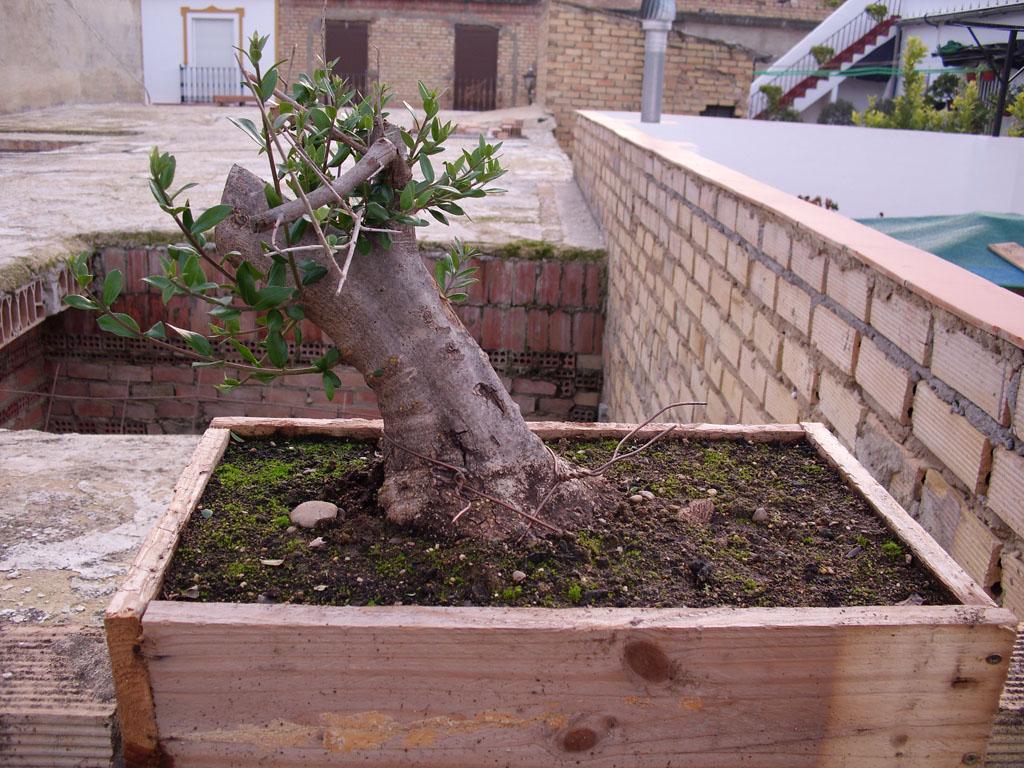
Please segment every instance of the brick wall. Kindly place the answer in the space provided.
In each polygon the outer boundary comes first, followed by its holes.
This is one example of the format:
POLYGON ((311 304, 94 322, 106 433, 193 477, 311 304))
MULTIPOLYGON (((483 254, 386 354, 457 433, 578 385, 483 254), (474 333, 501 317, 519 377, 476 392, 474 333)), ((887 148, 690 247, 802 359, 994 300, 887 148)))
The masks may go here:
MULTIPOLYGON (((93 315, 69 309, 45 323, 43 340, 49 368, 46 380, 57 381, 49 426, 52 431, 154 433, 199 431, 215 416, 320 417, 377 417, 376 400, 358 373, 351 369, 339 369, 342 385, 331 402, 326 399, 318 376, 286 377, 266 386, 247 386, 222 394, 213 387, 223 379, 223 371, 191 368, 188 362, 145 342, 101 333, 93 315)), ((606 265, 589 253, 587 260, 482 258, 479 277, 466 303, 458 306, 458 314, 488 354, 508 389, 527 417, 596 421, 600 390, 606 265)), ((205 306, 176 299, 168 308, 141 281, 142 276, 159 271, 160 249, 129 250, 110 248, 99 254, 98 274, 117 267, 125 273, 126 291, 117 308, 137 318, 144 329, 159 319, 181 327, 205 329, 205 306)), ((326 346, 319 330, 307 323, 296 361, 303 364, 322 355, 326 346)))
POLYGON ((875 233, 841 216, 804 203, 689 152, 649 139, 610 118, 594 114, 577 119, 574 160, 578 180, 605 232, 610 264, 605 397, 613 420, 638 421, 660 404, 682 399, 707 399, 705 418, 712 422, 825 422, 875 476, 981 584, 1003 594, 1004 603, 1024 617, 1024 567, 1020 556, 1024 529, 1024 392, 1020 392, 1024 339, 1023 300, 931 256, 875 233))
POLYGON ((49 381, 44 353, 43 332, 39 325, 24 333, 0 350, 0 429, 41 429, 45 421, 48 385, 49 381))
MULTIPOLYGON (((544 44, 538 84, 540 99, 554 113, 557 123, 556 136, 565 144, 572 135, 573 112, 577 109, 638 110, 640 106, 644 52, 644 35, 636 18, 599 10, 589 10, 570 2, 551 0, 544 23, 544 44)), ((744 113, 754 66, 753 54, 742 47, 684 34, 677 29, 671 34, 666 60, 663 111, 674 114, 697 114, 710 105, 734 106, 738 116, 744 113)))
MULTIPOLYGON (((541 9, 540 2, 512 4, 434 0, 332 0, 327 7, 327 19, 343 19, 369 22, 369 69, 375 74, 379 54, 379 79, 393 87, 397 99, 419 106, 417 82, 422 81, 431 88, 448 89, 442 99, 442 107, 451 107, 454 66, 455 24, 496 26, 499 30, 497 108, 526 105, 527 97, 522 75, 532 68, 536 71, 541 9)), ((278 57, 292 60, 292 75, 312 69, 322 52, 321 17, 324 3, 320 0, 280 0, 278 20, 278 57)))
MULTIPOLYGON (((752 17, 776 19, 790 19, 820 21, 830 14, 834 9, 830 7, 829 0, 798 0, 794 2, 779 2, 779 0, 676 0, 677 13, 694 13, 752 17)), ((598 9, 638 11, 643 0, 571 0, 577 5, 598 9)))

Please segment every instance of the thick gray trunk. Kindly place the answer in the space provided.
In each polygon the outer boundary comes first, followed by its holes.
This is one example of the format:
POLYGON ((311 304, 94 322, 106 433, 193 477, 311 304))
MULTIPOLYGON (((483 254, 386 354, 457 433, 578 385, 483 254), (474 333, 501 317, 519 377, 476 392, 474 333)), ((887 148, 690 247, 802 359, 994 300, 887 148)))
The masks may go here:
MULTIPOLYGON (((446 302, 442 300, 419 255, 413 228, 407 227, 393 237, 392 248, 355 256, 341 296, 335 296, 337 284, 333 272, 317 283, 304 288, 305 315, 336 343, 344 363, 358 369, 376 394, 385 426, 386 476, 379 500, 393 521, 438 530, 451 528, 451 519, 472 500, 473 506, 456 523, 460 533, 490 538, 507 538, 521 534, 529 521, 506 508, 480 499, 470 487, 531 513, 552 486, 559 464, 529 428, 481 349, 446 302), (453 472, 424 460, 406 449, 462 469, 464 488, 458 491, 453 472)), ((258 242, 271 239, 268 232, 255 232, 251 221, 266 210, 262 181, 237 166, 229 176, 222 201, 235 206, 236 214, 216 228, 218 250, 236 250, 259 266, 266 263, 258 242)), ((590 479, 565 482, 545 506, 540 517, 560 528, 585 525, 599 502, 601 481, 590 479)))

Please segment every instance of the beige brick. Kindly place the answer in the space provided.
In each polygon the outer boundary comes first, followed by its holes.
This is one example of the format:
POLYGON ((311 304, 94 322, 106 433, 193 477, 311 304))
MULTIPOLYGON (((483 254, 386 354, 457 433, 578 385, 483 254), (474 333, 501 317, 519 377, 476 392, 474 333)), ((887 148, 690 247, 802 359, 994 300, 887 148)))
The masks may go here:
POLYGON ((748 424, 758 424, 769 423, 771 417, 760 406, 744 398, 742 406, 741 419, 741 423, 748 424))
POLYGON ((855 367, 860 335, 859 332, 826 307, 820 305, 815 308, 812 336, 812 343, 818 349, 844 373, 852 375, 855 367))
POLYGON ((911 377, 908 372, 889 359, 885 354, 871 339, 862 338, 858 355, 855 379, 868 395, 891 417, 904 424, 909 422, 908 410, 911 401, 912 387, 911 377))
POLYGON ((942 547, 949 550, 952 546, 961 517, 970 513, 963 498, 942 476, 937 470, 929 469, 926 473, 923 487, 918 519, 921 524, 942 547))
POLYGON ((767 221, 764 226, 762 252, 784 267, 788 267, 791 245, 790 235, 782 224, 772 221, 767 221))
POLYGON ((754 324, 754 343, 764 356, 768 362, 769 367, 774 371, 779 371, 781 362, 781 352, 783 345, 783 336, 762 314, 756 314, 754 324))
POLYGON ((721 424, 728 423, 728 416, 724 402, 718 394, 713 391, 709 391, 706 397, 707 404, 705 409, 708 422, 714 424, 721 424))
POLYGON ((813 402, 818 372, 810 350, 796 339, 792 337, 787 337, 783 346, 782 357, 782 370, 797 391, 809 402, 813 402))
POLYGON ((727 267, 728 271, 735 279, 739 284, 745 287, 747 285, 750 266, 750 259, 743 247, 734 241, 730 241, 728 245, 727 260, 727 267))
POLYGON ((888 489, 900 504, 909 509, 918 498, 926 467, 916 456, 891 436, 876 416, 869 411, 861 428, 855 448, 855 455, 876 480, 888 489))
POLYGON ((716 217, 723 226, 732 231, 736 229, 737 210, 738 204, 737 199, 724 193, 719 193, 718 204, 716 217))
POLYGON ((711 259, 724 269, 726 265, 729 241, 723 233, 713 228, 709 228, 707 236, 707 253, 711 259))
POLYGON ((741 379, 744 383, 755 396, 758 403, 763 403, 767 373, 755 350, 748 346, 742 346, 740 355, 739 372, 741 379))
POLYGON ((723 358, 735 368, 739 366, 739 361, 741 342, 740 334, 728 323, 723 322, 720 327, 718 338, 719 350, 723 358))
POLYGON ((898 346, 916 361, 924 365, 928 365, 929 349, 929 338, 932 322, 931 312, 893 291, 887 293, 881 292, 877 286, 871 301, 871 323, 880 333, 898 346))
POLYGON ((983 522, 972 511, 967 511, 962 516, 956 530, 950 552, 953 557, 967 572, 974 580, 987 589, 999 580, 999 558, 1003 547, 1002 543, 983 522))
POLYGON ((1013 425, 1014 431, 1018 437, 1024 439, 1024 376, 1022 376, 1021 383, 1018 389, 1016 402, 1016 406, 1013 418, 1013 425))
POLYGON ((740 205, 737 213, 736 228, 736 233, 754 247, 758 247, 758 239, 760 223, 754 210, 746 205, 740 205))
POLYGON ((914 435, 957 477, 964 482, 971 493, 977 493, 991 462, 991 448, 989 440, 977 430, 962 416, 952 413, 948 404, 939 398, 925 382, 919 382, 915 396, 912 420, 914 435))
POLYGON ((750 338, 753 332, 754 318, 754 310, 752 305, 745 297, 744 292, 739 289, 734 287, 731 293, 730 301, 729 318, 739 329, 741 333, 745 338, 750 338))
POLYGON ((770 309, 774 309, 776 304, 776 285, 778 278, 772 270, 761 262, 753 261, 751 266, 750 285, 751 292, 765 305, 770 309))
POLYGON ((785 320, 790 323, 806 336, 810 336, 811 312, 811 296, 794 285, 784 280, 778 280, 778 296, 776 308, 776 313, 785 320))
POLYGON ((1024 457, 998 446, 994 453, 991 478, 987 496, 987 506, 993 511, 1018 535, 1024 537, 1024 457))
POLYGON ((721 315, 710 302, 704 302, 701 314, 701 323, 708 336, 712 339, 716 339, 722 322, 721 315))
POLYGON ((686 292, 685 303, 687 308, 696 319, 700 317, 702 307, 704 299, 704 295, 698 284, 694 282, 689 282, 686 288, 686 292))
POLYGON ((856 444, 859 426, 863 420, 866 412, 866 407, 856 391, 845 386, 839 379, 828 372, 822 372, 819 384, 819 408, 840 439, 852 450, 856 444))
POLYGON ((793 239, 792 245, 790 269, 807 283, 815 290, 821 292, 824 288, 826 259, 816 248, 806 241, 801 239, 793 239))
POLYGON ((691 239, 698 252, 707 254, 708 226, 699 216, 694 216, 691 223, 691 239))
POLYGON ((791 389, 771 376, 766 380, 765 409, 776 423, 794 423, 799 421, 799 405, 791 389))
POLYGON ((694 280, 704 291, 708 291, 710 283, 711 265, 707 257, 696 251, 694 261, 694 270, 693 272, 694 280))
POLYGON ((1013 372, 1009 361, 959 329, 941 324, 936 324, 931 363, 931 372, 969 399, 1002 424, 1009 424, 1010 417, 1008 403, 1011 376, 1013 372))
POLYGON ((1003 607, 1013 612, 1017 617, 1018 621, 1024 621, 1024 561, 1017 554, 1004 554, 1001 559, 1002 570, 1000 583, 1002 588, 1001 603, 1003 607))
POLYGON ((727 370, 723 370, 721 384, 721 390, 724 401, 730 412, 731 417, 730 421, 734 423, 740 420, 742 409, 743 389, 739 379, 727 370))
POLYGON ((842 269, 834 260, 829 267, 827 282, 827 294, 862 321, 867 321, 871 283, 867 270, 857 267, 842 269))
POLYGON ((730 304, 732 288, 732 284, 727 275, 718 269, 714 269, 711 274, 710 281, 710 294, 721 310, 723 315, 727 315, 730 304))

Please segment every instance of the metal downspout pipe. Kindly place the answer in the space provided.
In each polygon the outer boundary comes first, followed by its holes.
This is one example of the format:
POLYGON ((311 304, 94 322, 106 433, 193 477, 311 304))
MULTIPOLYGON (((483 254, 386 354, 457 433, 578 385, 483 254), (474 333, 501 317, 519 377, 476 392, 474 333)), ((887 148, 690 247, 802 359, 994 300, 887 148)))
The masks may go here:
POLYGON ((668 35, 671 30, 676 14, 675 0, 644 0, 641 8, 642 28, 645 33, 645 51, 641 107, 641 121, 647 123, 660 123, 664 86, 664 74, 668 35))

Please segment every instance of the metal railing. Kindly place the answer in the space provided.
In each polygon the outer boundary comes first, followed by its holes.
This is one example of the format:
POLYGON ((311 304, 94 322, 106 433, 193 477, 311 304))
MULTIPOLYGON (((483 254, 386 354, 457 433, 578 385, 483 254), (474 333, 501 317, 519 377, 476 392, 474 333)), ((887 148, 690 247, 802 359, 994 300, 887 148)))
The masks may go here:
POLYGON ((453 108, 457 110, 478 111, 492 110, 496 108, 497 84, 497 78, 456 78, 454 82, 453 97, 453 108))
POLYGON ((187 65, 180 65, 180 93, 181 103, 213 103, 215 96, 241 96, 248 92, 243 86, 241 72, 236 66, 214 67, 203 67, 187 65))
MULTIPOLYGON (((828 76, 828 70, 838 70, 842 64, 853 59, 846 59, 853 49, 874 33, 885 34, 900 18, 901 0, 891 0, 886 3, 888 15, 881 23, 865 12, 852 19, 827 38, 813 43, 811 48, 821 46, 831 48, 834 53, 829 61, 820 64, 809 48, 807 54, 785 67, 786 71, 771 79, 767 85, 780 86, 782 93, 782 103, 787 106, 796 99, 786 97, 806 80, 810 88, 820 79, 828 76)), ((768 98, 760 91, 751 95, 748 115, 757 118, 768 106, 768 98)))

